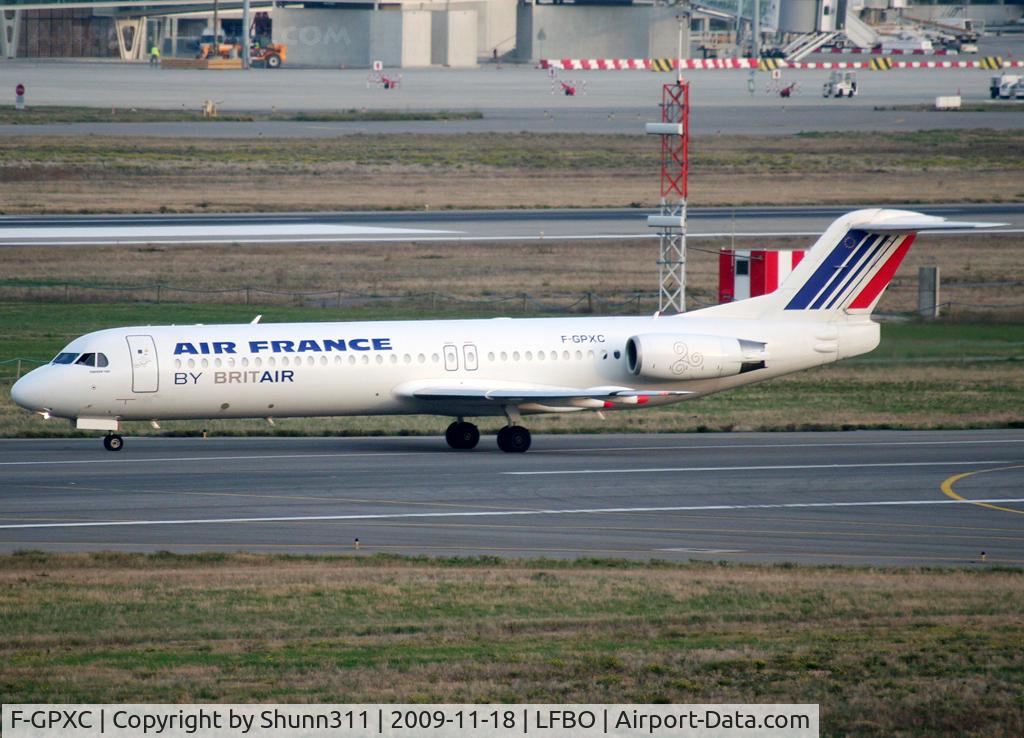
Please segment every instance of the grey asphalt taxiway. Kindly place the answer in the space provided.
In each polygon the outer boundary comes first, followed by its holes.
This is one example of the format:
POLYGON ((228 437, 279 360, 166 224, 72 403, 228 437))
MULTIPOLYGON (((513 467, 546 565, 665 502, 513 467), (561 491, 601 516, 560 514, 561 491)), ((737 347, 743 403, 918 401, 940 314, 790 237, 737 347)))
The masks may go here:
MULTIPOLYGON (((60 215, 0 217, 0 246, 29 245, 77 245, 150 243, 187 244, 330 242, 489 241, 648 238, 655 237, 645 220, 651 209, 630 208, 599 209, 475 210, 155 215, 60 215)), ((837 217, 861 206, 828 206, 693 208, 688 211, 688 233, 689 237, 768 236, 817 236, 837 217)), ((1021 232, 1024 227, 1024 203, 952 203, 928 205, 908 205, 902 207, 955 220, 1000 223, 992 232, 1021 232)))
MULTIPOLYGON (((361 109, 403 111, 448 109, 483 113, 480 119, 437 121, 312 121, 113 123, 82 123, 0 126, 1 135, 92 135, 220 138, 331 137, 367 133, 391 135, 537 132, 643 135, 645 121, 658 119, 663 85, 674 76, 642 71, 549 72, 526 65, 472 69, 401 69, 402 83, 390 91, 368 83, 368 70, 304 69, 290 65, 278 70, 191 70, 153 69, 138 63, 87 63, 65 60, 0 60, 0 89, 12 90, 19 83, 26 85, 28 106, 65 105, 123 109, 135 107, 197 110, 205 99, 217 101, 222 112, 259 110, 302 111, 361 109), (577 96, 562 96, 559 79, 579 88, 577 96)), ((990 111, 940 114, 930 109, 938 95, 961 95, 965 103, 989 102, 989 71, 982 69, 860 71, 857 98, 823 99, 821 91, 829 70, 785 70, 781 81, 746 70, 689 71, 693 135, 746 134, 786 135, 809 131, 907 131, 945 129, 1019 129, 1024 119, 1018 112, 990 111), (777 87, 796 83, 794 96, 781 99, 777 87)), ((1019 58, 1024 41, 1002 37, 990 53, 1019 58)), ((864 62, 867 58, 829 55, 816 59, 831 62, 864 62)), ((1022 109, 1015 101, 1005 101, 1010 111, 1022 109)))
POLYGON ((1024 565, 1024 430, 658 435, 536 436, 530 453, 515 456, 498 451, 488 436, 474 452, 450 452, 439 438, 281 438, 211 439, 129 438, 121 453, 104 452, 98 439, 0 441, 0 550, 240 550, 251 551, 632 558, 682 560, 694 558, 818 563, 969 566, 1024 565))

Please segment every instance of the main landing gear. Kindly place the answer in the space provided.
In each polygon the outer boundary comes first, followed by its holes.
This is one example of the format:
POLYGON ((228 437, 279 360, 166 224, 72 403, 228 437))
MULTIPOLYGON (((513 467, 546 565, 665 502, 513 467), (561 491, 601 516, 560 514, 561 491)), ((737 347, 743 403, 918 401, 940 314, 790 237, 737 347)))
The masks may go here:
POLYGON ((119 435, 111 434, 104 437, 103 442, 104 448, 109 451, 117 451, 121 450, 124 444, 124 439, 119 435))
POLYGON ((469 450, 474 448, 478 445, 480 437, 480 432, 476 425, 460 420, 454 422, 447 428, 445 436, 448 444, 451 448, 459 450, 469 450))
MULTIPOLYGON (((459 450, 467 450, 475 448, 479 444, 480 432, 476 425, 459 419, 448 427, 445 435, 447 443, 451 448, 459 450)), ((501 429, 497 435, 497 445, 503 451, 511 453, 522 453, 528 450, 531 444, 531 434, 526 428, 518 425, 509 425, 501 429)))
POLYGON ((497 435, 497 444, 502 451, 513 453, 522 453, 527 451, 531 444, 531 435, 527 428, 517 425, 511 425, 502 428, 497 435))

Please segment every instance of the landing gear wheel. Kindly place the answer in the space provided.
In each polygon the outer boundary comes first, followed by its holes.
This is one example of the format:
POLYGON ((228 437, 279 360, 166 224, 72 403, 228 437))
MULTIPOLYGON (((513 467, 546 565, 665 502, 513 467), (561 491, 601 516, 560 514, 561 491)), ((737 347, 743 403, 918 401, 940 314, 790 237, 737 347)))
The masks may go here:
POLYGON ((530 448, 531 442, 531 436, 529 431, 525 427, 512 425, 502 428, 497 435, 497 443, 499 448, 503 451, 510 453, 524 453, 530 448))
POLYGON ((475 448, 479 442, 480 434, 479 429, 474 424, 462 421, 455 421, 447 428, 445 436, 448 444, 451 448, 461 450, 467 450, 475 448))
POLYGON ((121 450, 124 444, 124 440, 121 436, 112 434, 104 437, 103 444, 106 450, 111 451, 117 451, 121 450))

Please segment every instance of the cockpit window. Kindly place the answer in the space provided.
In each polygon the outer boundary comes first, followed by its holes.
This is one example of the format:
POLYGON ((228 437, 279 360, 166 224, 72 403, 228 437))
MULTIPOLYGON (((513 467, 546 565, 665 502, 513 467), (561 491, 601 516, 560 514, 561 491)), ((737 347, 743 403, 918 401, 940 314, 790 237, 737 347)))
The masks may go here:
POLYGON ((62 352, 57 355, 52 362, 54 364, 69 364, 73 363, 78 355, 77 353, 62 352))
POLYGON ((79 365, 91 366, 95 366, 96 353, 83 353, 78 359, 75 363, 79 365))
POLYGON ((98 353, 96 356, 96 367, 107 367, 109 363, 107 357, 102 353, 98 353))

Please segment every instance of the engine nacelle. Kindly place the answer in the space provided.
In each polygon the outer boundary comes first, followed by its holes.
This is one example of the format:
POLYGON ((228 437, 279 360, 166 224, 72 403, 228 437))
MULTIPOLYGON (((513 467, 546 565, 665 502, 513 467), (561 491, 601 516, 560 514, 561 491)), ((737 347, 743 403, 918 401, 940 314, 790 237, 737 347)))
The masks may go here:
POLYGON ((670 380, 710 379, 731 376, 764 368, 767 357, 764 343, 722 336, 657 333, 636 335, 628 339, 626 345, 627 367, 632 374, 649 379, 670 380))

